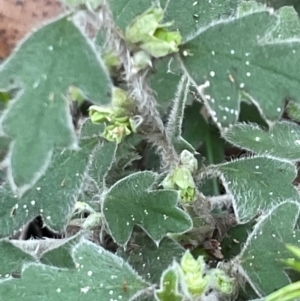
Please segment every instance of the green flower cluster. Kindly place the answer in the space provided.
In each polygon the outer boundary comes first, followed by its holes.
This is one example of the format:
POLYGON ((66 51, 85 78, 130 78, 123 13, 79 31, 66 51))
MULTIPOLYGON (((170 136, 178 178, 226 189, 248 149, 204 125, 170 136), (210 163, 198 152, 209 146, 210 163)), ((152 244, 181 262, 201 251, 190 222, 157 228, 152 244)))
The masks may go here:
POLYGON ((179 165, 174 168, 167 176, 162 182, 162 186, 167 189, 172 189, 179 190, 182 201, 185 203, 191 202, 196 200, 196 186, 194 181, 192 175, 198 168, 198 162, 190 152, 185 149, 180 155, 180 160, 179 165))
POLYGON ((206 265, 204 261, 204 256, 199 256, 196 260, 188 249, 183 256, 180 265, 182 277, 184 281, 182 283, 185 288, 187 294, 191 295, 192 300, 200 296, 208 290, 212 290, 216 292, 215 293, 228 296, 234 295, 236 288, 236 281, 234 278, 230 278, 223 270, 217 268, 208 270, 206 270, 206 265))
POLYGON ((106 123, 107 124, 102 134, 105 139, 109 141, 114 141, 120 143, 124 137, 136 132, 137 128, 141 123, 135 118, 130 116, 134 110, 134 104, 132 100, 125 91, 119 88, 114 88, 112 95, 112 106, 100 106, 92 105, 89 109, 89 114, 92 122, 96 124, 106 123))

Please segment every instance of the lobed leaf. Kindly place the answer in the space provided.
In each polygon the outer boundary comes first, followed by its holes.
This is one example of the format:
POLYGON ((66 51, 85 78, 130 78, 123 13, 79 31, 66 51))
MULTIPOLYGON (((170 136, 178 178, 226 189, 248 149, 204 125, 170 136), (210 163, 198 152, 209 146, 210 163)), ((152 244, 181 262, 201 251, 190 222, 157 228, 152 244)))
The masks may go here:
POLYGON ((219 127, 227 127, 236 122, 239 114, 241 99, 247 96, 258 108, 260 112, 268 122, 276 121, 281 115, 284 107, 284 99, 290 98, 299 103, 299 72, 300 64, 296 54, 300 51, 300 39, 274 40, 269 34, 278 24, 280 17, 265 7, 264 11, 253 11, 211 23, 206 27, 199 28, 196 34, 190 37, 182 47, 180 58, 183 68, 193 81, 206 104, 213 119, 219 127))
POLYGON ((299 195, 296 189, 293 187, 292 182, 295 178, 297 174, 296 166, 290 162, 285 160, 268 156, 259 156, 255 157, 244 158, 215 166, 210 168, 218 173, 227 193, 232 194, 232 203, 238 223, 245 223, 249 221, 259 213, 266 212, 282 201, 288 199, 299 200, 299 195))
POLYGON ((300 161, 300 127, 295 123, 285 121, 281 121, 276 123, 267 131, 254 124, 243 124, 239 123, 223 132, 222 135, 225 139, 234 145, 252 152, 262 154, 266 154, 281 158, 283 158, 294 161, 300 161))
POLYGON ((197 1, 175 0, 171 0, 164 6, 165 12, 164 21, 174 21, 173 29, 179 30, 179 31, 183 38, 183 40, 186 40, 200 28, 206 26, 212 22, 217 20, 222 17, 231 15, 235 10, 239 2, 238 0, 232 0, 224 1, 220 0, 208 1, 203 1, 199 0, 197 1))
POLYGON ((178 292, 179 280, 179 276, 176 270, 176 268, 172 267, 171 267, 164 271, 164 272, 161 277, 160 289, 156 290, 155 293, 156 300, 163 301, 180 301, 184 300, 184 296, 182 295, 178 292))
POLYGON ((172 99, 173 99, 178 85, 181 77, 182 72, 178 63, 174 58, 165 58, 155 63, 155 67, 156 71, 150 78, 150 84, 152 89, 155 90, 158 108, 162 115, 166 113, 167 109, 169 108, 172 103, 172 99), (165 88, 168 87, 168 89, 165 88))
POLYGON ((260 218, 253 231, 248 238, 241 253, 237 258, 237 262, 241 265, 252 287, 260 297, 265 296, 282 287, 290 283, 290 280, 283 269, 285 265, 279 260, 290 258, 291 254, 286 248, 285 243, 298 244, 300 237, 299 231, 295 229, 300 210, 300 202, 286 201, 276 205, 266 214, 260 218))
POLYGON ((40 264, 31 264, 25 267, 23 271, 21 279, 15 279, 3 282, 0 282, 0 295, 11 301, 24 300, 29 300, 34 296, 35 300, 40 301, 45 300, 45 295, 50 300, 56 300, 60 301, 71 300, 85 300, 89 301, 100 300, 119 300, 130 301, 143 292, 149 285, 142 279, 135 272, 131 267, 120 258, 107 251, 100 247, 85 240, 83 240, 73 248, 73 259, 77 264, 77 269, 60 269, 53 267, 40 264))
POLYGON ((151 187, 156 181, 156 174, 149 171, 144 171, 132 174, 120 180, 112 186, 105 196, 102 211, 104 213, 108 226, 110 232, 116 242, 121 245, 125 245, 129 239, 134 225, 137 225, 143 228, 153 240, 157 243, 168 233, 181 233, 189 230, 192 226, 192 222, 188 214, 177 207, 178 193, 173 190, 152 190, 151 187))
POLYGON ((173 240, 167 237, 163 238, 158 247, 143 231, 134 231, 131 239, 128 245, 126 250, 120 248, 117 253, 117 254, 123 258, 145 279, 146 279, 152 283, 158 283, 164 270, 168 268, 174 259, 180 260, 184 252, 183 247, 173 240))
POLYGON ((18 228, 36 216, 42 214, 47 224, 56 230, 64 230, 70 217, 76 200, 81 190, 86 172, 91 160, 90 155, 98 143, 98 139, 90 139, 81 141, 81 149, 77 151, 66 150, 62 152, 54 152, 53 161, 45 174, 37 183, 34 188, 23 195, 20 199, 13 195, 10 189, 6 184, 0 188, 0 236, 3 237, 11 234, 13 230, 18 228))
POLYGON ((21 272, 23 264, 26 263, 30 262, 34 262, 35 259, 31 256, 12 244, 9 240, 1 240, 0 243, 0 259, 1 257, 0 266, 0 278, 4 277, 8 278, 7 277, 13 274, 18 274, 21 272))
POLYGON ((2 134, 11 138, 10 151, 7 158, 9 182, 14 191, 21 195, 35 184, 49 166, 53 151, 57 147, 74 147, 78 145, 69 110, 69 104, 66 98, 69 86, 73 85, 81 89, 85 97, 98 104, 108 103, 110 100, 109 95, 111 83, 107 73, 94 48, 87 39, 73 23, 70 17, 65 16, 46 25, 35 32, 22 42, 17 49, 7 61, 0 66, 0 91, 18 87, 19 91, 3 114, 0 121, 2 134))
POLYGON ((55 246, 55 243, 52 242, 52 248, 51 248, 44 253, 42 255, 40 258, 40 262, 47 265, 62 268, 75 269, 76 265, 72 256, 72 250, 74 247, 80 240, 82 236, 79 234, 77 234, 65 240, 62 244, 55 246))

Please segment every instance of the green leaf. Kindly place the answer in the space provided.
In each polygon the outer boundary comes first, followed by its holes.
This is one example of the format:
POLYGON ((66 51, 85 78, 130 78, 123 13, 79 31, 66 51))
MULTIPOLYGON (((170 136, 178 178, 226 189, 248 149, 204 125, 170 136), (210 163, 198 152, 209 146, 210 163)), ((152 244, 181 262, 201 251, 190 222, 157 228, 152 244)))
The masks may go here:
POLYGON ((10 188, 6 185, 2 186, 0 190, 0 236, 2 237, 10 234, 16 229, 30 220, 37 215, 42 214, 47 224, 56 230, 63 230, 71 216, 72 210, 76 200, 81 191, 85 174, 90 164, 90 156, 98 142, 97 138, 90 140, 83 140, 81 144, 81 149, 77 151, 66 150, 63 152, 55 152, 53 156, 53 160, 45 175, 38 181, 34 188, 27 192, 19 199, 12 195, 10 188))
POLYGON ((240 253, 243 246, 246 241, 248 236, 252 231, 255 224, 255 220, 253 220, 245 224, 240 224, 230 229, 226 232, 226 235, 222 241, 222 253, 226 259, 230 259, 236 256, 240 253))
POLYGON ((90 168, 89 169, 88 174, 92 179, 94 181, 98 188, 98 193, 105 187, 104 179, 112 164, 115 158, 115 156, 116 150, 118 146, 114 143, 106 141, 104 141, 96 147, 93 157, 93 160, 90 168))
POLYGON ((277 122, 271 127, 269 131, 262 130, 261 128, 254 124, 236 124, 222 133, 223 137, 228 141, 234 145, 252 152, 262 154, 266 154, 281 158, 285 158, 294 161, 299 161, 300 159, 299 149, 300 143, 300 128, 297 124, 285 121, 277 122))
POLYGON ((195 33, 200 27, 204 27, 212 22, 217 20, 227 15, 231 15, 236 8, 239 1, 237 0, 232 0, 224 1, 220 0, 208 1, 204 1, 198 0, 198 1, 174 0, 169 0, 165 8, 166 11, 164 21, 174 21, 173 29, 179 30, 184 40, 188 39, 188 36, 195 33))
POLYGON ((237 121, 242 94, 247 96, 257 107, 267 121, 277 120, 282 114, 284 106, 284 99, 289 98, 299 102, 299 62, 297 54, 300 50, 300 42, 296 39, 291 39, 278 42, 271 39, 268 34, 277 25, 279 17, 266 8, 258 12, 253 11, 238 17, 233 17, 212 23, 208 27, 199 29, 196 35, 190 37, 188 41, 182 46, 181 61, 183 68, 193 81, 210 112, 213 119, 219 127, 227 127, 237 121), (200 88, 205 83, 206 88, 200 88))
POLYGON ((298 244, 300 237, 299 231, 295 229, 300 210, 299 202, 286 201, 275 206, 265 215, 261 216, 253 231, 248 238, 241 253, 236 259, 242 267, 252 287, 260 297, 269 294, 278 289, 290 283, 288 276, 283 270, 284 266, 280 260, 283 259, 291 258, 291 254, 286 248, 285 243, 298 244))
POLYGON ((189 88, 190 83, 184 75, 178 84, 177 91, 174 97, 172 109, 168 117, 168 122, 166 127, 166 131, 176 150, 179 155, 183 150, 187 150, 195 154, 195 150, 192 145, 185 140, 182 136, 182 124, 184 116, 184 111, 187 100, 189 88))
POLYGON ((35 261, 35 259, 31 256, 12 244, 10 241, 6 240, 1 240, 0 243, 0 256, 1 260, 0 265, 0 278, 5 277, 7 277, 6 278, 12 274, 18 274, 21 272, 23 264, 26 263, 35 261))
POLYGON ((298 14, 293 7, 287 6, 283 7, 281 7, 276 13, 278 16, 280 21, 279 25, 276 29, 272 34, 275 39, 281 39, 296 38, 300 38, 300 20, 298 14))
POLYGON ((59 244, 56 248, 52 248, 41 256, 40 261, 42 263, 47 265, 54 266, 60 268, 67 268, 71 269, 76 267, 75 263, 72 256, 72 249, 74 248, 75 244, 79 244, 78 243, 81 238, 81 236, 82 235, 78 234, 66 239, 65 240, 60 246, 59 244))
POLYGON ((13 189, 20 195, 33 186, 47 169, 54 149, 58 147, 76 147, 78 143, 74 130, 69 110, 69 104, 67 98, 68 88, 71 84, 81 89, 86 98, 98 104, 109 103, 110 80, 94 48, 87 39, 68 17, 63 17, 41 28, 28 37, 5 63, 0 66, 0 90, 16 87, 20 89, 13 100, 5 111, 1 118, 1 124, 2 134, 12 138, 10 152, 7 157, 9 181, 13 189))
MULTIPOLYGON (((199 151, 202 157, 198 159, 198 165, 200 166, 203 164, 208 165, 223 162, 224 156, 224 141, 220 138, 220 134, 216 127, 204 118, 201 112, 204 109, 202 104, 195 100, 192 105, 186 107, 185 112, 183 123, 183 138, 187 141, 198 151, 199 151)), ((214 179, 208 179, 201 183, 200 191, 206 195, 220 195, 220 188, 218 180, 213 178, 214 179)))
POLYGON ((155 294, 156 300, 163 301, 182 301, 184 297, 184 296, 178 293, 178 288, 179 276, 174 267, 171 267, 165 271, 164 272, 161 278, 160 289, 155 291, 155 294))
POLYGON ((149 171, 143 171, 134 173, 119 181, 109 189, 105 197, 103 204, 103 212, 107 221, 109 230, 115 241, 121 245, 125 245, 129 239, 134 225, 137 225, 143 228, 157 244, 163 237, 166 233, 181 233, 187 231, 191 228, 192 224, 190 217, 183 211, 176 207, 178 199, 178 193, 173 190, 151 190, 151 187, 154 183, 157 175, 149 171))
POLYGON ((259 212, 266 212, 276 204, 287 199, 299 199, 299 194, 292 184, 297 174, 297 170, 295 165, 288 161, 267 156, 258 156, 256 157, 249 157, 210 167, 212 172, 218 173, 227 193, 232 194, 232 203, 238 223, 245 223, 251 220, 259 212))
POLYGON ((134 18, 142 13, 152 6, 153 2, 150 0, 142 0, 144 1, 136 0, 131 0, 123 1, 115 0, 111 0, 109 3, 111 9, 114 17, 114 20, 118 26, 119 27, 124 31, 125 31, 125 29, 134 18))
POLYGON ((21 278, 7 281, 0 283, 0 295, 11 301, 24 300, 30 300, 33 295, 36 301, 40 301, 45 300, 45 295, 50 300, 64 301, 67 300, 84 300, 88 301, 101 300, 121 300, 128 301, 133 300, 135 296, 142 293, 149 285, 137 275, 133 269, 120 258, 107 251, 100 247, 85 240, 83 240, 73 248, 73 259, 78 265, 78 269, 60 269, 53 267, 40 264, 31 264, 24 268, 21 278))
POLYGON ((127 249, 120 248, 117 253, 117 254, 123 258, 145 279, 146 279, 152 283, 159 283, 160 278, 164 270, 168 268, 174 259, 175 259, 179 262, 185 250, 176 242, 171 239, 167 237, 163 238, 158 246, 149 238, 145 232, 139 231, 139 232, 134 228, 133 234, 131 239, 128 244, 127 249))
POLYGON ((177 87, 181 77, 182 72, 178 63, 174 58, 166 58, 156 62, 155 67, 156 71, 150 78, 150 83, 151 87, 156 93, 156 97, 158 105, 158 110, 163 114, 165 113, 172 103, 172 99, 173 99, 176 92, 177 87), (165 88, 168 87, 168 89, 165 88))

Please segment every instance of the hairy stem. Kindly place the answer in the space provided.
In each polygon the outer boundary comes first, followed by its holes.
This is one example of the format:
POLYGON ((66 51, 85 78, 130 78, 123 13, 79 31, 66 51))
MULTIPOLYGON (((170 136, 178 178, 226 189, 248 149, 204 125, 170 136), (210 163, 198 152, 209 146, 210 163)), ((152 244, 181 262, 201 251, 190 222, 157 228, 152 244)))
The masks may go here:
POLYGON ((136 73, 132 64, 131 59, 130 49, 119 33, 118 29, 115 23, 107 1, 104 1, 103 5, 98 13, 98 17, 100 22, 100 27, 105 33, 108 47, 116 52, 124 68, 123 78, 127 83, 130 95, 135 101, 138 113, 143 119, 143 123, 139 128, 140 133, 146 141, 156 146, 161 156, 163 168, 169 168, 175 165, 179 160, 178 156, 172 143, 169 136, 167 134, 161 118, 156 106, 157 104, 154 94, 147 82, 148 68, 137 73, 136 73))

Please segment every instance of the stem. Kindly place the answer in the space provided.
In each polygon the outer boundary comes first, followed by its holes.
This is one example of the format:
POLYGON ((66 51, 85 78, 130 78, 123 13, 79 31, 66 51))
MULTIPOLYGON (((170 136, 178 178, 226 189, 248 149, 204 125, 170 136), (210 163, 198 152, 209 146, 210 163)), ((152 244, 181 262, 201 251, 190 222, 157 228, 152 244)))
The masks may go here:
POLYGON ((100 28, 105 31, 108 47, 116 52, 124 68, 124 72, 123 76, 128 86, 130 95, 134 101, 135 101, 138 113, 143 119, 143 123, 139 128, 139 132, 146 141, 156 146, 161 156, 162 162, 162 167, 169 168, 175 165, 180 160, 173 145, 169 137, 166 132, 165 128, 159 113, 156 107, 157 103, 152 90, 147 83, 148 68, 138 73, 134 72, 134 67, 131 62, 131 50, 121 36, 115 23, 107 1, 104 1, 103 5, 98 13, 98 17, 100 22, 100 28))

